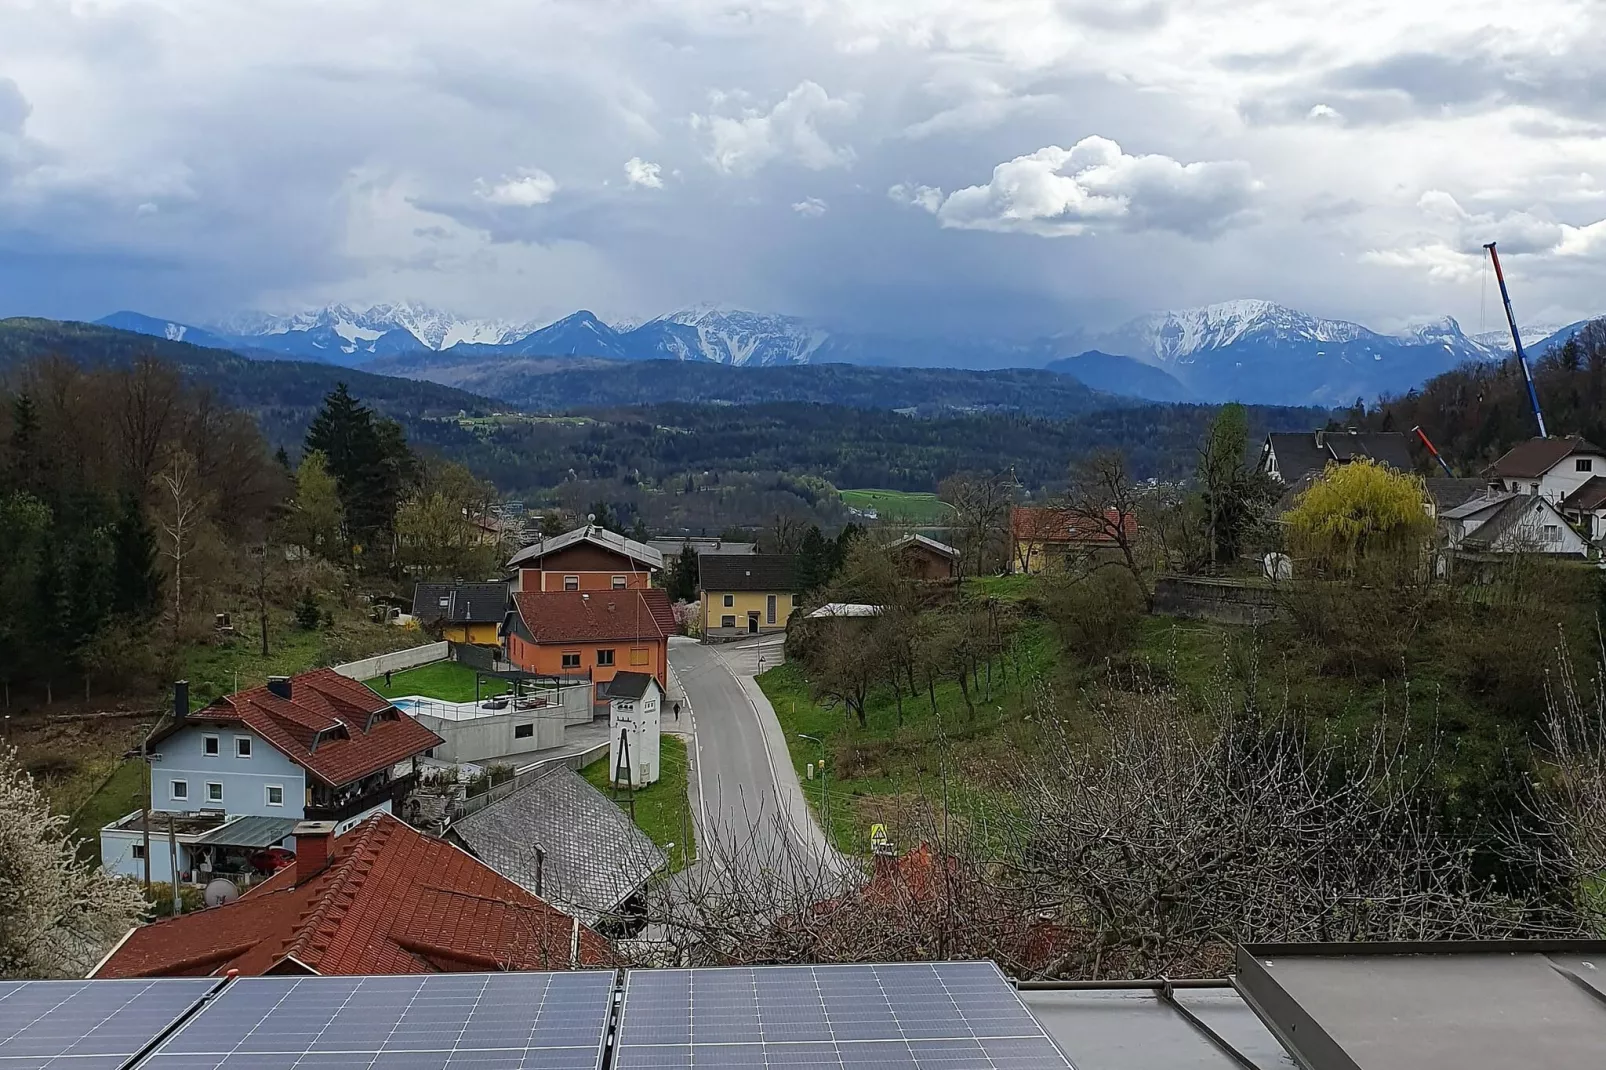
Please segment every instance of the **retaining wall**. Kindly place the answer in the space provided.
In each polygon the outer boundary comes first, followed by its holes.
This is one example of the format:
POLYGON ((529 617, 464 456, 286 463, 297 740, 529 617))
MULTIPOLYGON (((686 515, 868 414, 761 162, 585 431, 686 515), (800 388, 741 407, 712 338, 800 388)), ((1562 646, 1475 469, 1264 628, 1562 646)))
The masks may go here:
POLYGON ((333 670, 341 675, 360 681, 374 678, 388 671, 398 671, 444 660, 449 656, 450 643, 442 641, 423 645, 334 666, 333 670))
POLYGON ((1211 620, 1229 624, 1254 625, 1266 623, 1281 615, 1282 610, 1277 589, 1263 582, 1198 577, 1166 576, 1155 582, 1154 613, 1178 617, 1211 620))

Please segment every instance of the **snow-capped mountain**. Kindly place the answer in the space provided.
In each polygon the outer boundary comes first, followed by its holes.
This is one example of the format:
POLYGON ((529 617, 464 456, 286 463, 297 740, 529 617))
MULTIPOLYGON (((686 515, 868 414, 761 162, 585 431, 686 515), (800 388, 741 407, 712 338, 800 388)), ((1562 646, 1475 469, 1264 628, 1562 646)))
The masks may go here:
POLYGON ((666 359, 752 366, 807 363, 828 339, 827 333, 793 317, 704 307, 684 310, 631 326, 608 325, 589 311, 578 312, 523 336, 508 347, 511 353, 533 356, 590 356, 637 360, 666 359))
POLYGON ((1198 354, 1245 342, 1280 344, 1315 343, 1350 343, 1382 337, 1359 325, 1341 320, 1321 319, 1268 301, 1240 300, 1182 310, 1153 313, 1130 321, 1106 335, 1095 338, 1094 349, 1166 363, 1188 363, 1198 354))
POLYGON ((303 339, 310 345, 326 348, 325 340, 330 334, 343 340, 346 353, 373 352, 372 343, 393 332, 404 331, 426 348, 438 351, 459 343, 506 345, 533 332, 535 325, 520 322, 469 319, 413 302, 378 304, 360 311, 344 304, 333 304, 322 308, 285 315, 248 312, 212 326, 213 333, 240 338, 281 338, 267 347, 295 351, 299 337, 328 332, 320 337, 303 339))

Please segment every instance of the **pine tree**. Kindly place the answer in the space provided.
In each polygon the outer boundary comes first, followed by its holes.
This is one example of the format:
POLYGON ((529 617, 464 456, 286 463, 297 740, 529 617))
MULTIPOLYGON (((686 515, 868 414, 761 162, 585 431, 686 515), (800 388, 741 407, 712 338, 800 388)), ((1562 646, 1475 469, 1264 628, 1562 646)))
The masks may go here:
POLYGON ((316 596, 310 587, 304 590, 294 609, 294 619, 297 626, 305 630, 313 630, 319 627, 322 617, 316 596))
POLYGON ((832 548, 821 532, 817 525, 811 525, 803 536, 797 556, 796 575, 799 588, 806 593, 817 590, 829 582, 832 571, 832 548))
POLYGON ((375 547, 385 542, 393 527, 395 513, 404 487, 416 472, 416 460, 407 445, 401 427, 393 421, 375 419, 373 412, 351 395, 346 384, 341 383, 324 399, 324 404, 308 428, 304 450, 324 453, 330 473, 335 477, 344 514, 348 545, 353 549, 375 547))
POLYGON ((157 546, 154 532, 145 517, 138 496, 128 495, 124 500, 121 513, 112 530, 113 558, 110 591, 111 613, 136 620, 147 620, 156 613, 160 605, 162 593, 162 577, 157 565, 157 546))

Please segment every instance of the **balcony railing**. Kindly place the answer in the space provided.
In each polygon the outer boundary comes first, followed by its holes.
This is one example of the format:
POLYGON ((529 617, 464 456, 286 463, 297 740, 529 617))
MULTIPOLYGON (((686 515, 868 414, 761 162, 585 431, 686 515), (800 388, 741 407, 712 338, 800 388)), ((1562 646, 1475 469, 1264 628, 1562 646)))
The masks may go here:
POLYGON ((394 810, 404 796, 416 785, 416 775, 410 773, 404 776, 395 777, 365 791, 352 795, 339 795, 332 799, 320 799, 315 794, 313 803, 305 808, 305 819, 311 821, 341 821, 389 801, 394 810))

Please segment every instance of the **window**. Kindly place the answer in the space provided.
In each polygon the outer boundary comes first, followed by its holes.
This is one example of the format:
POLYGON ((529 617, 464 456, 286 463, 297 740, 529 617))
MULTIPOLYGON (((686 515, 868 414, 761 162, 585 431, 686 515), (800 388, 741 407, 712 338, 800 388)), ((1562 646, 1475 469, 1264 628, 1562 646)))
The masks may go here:
POLYGON ((801 594, 791 594, 791 606, 795 608, 801 605, 801 594))
POLYGON ((203 736, 203 750, 205 755, 210 756, 218 756, 220 753, 220 741, 218 736, 213 735, 203 736))
POLYGON ((613 666, 615 663, 615 651, 612 649, 599 649, 596 653, 596 662, 599 667, 613 666))
POLYGON ((637 666, 647 665, 649 661, 649 653, 647 647, 632 647, 630 654, 630 665, 637 666))
POLYGON ((626 576, 612 576, 612 588, 616 590, 626 589, 627 585, 626 576))
POLYGON ((515 725, 514 732, 514 738, 519 739, 531 738, 534 734, 535 725, 533 723, 515 725))
POLYGON ((144 845, 141 843, 136 843, 132 845, 132 858, 136 860, 143 860, 145 856, 144 845))
POLYGON ((206 798, 209 803, 222 803, 224 798, 224 789, 222 783, 214 782, 208 782, 206 785, 206 798))
POLYGON ((578 652, 568 652, 561 655, 561 665, 563 669, 579 669, 581 664, 581 654, 578 652))
POLYGON ((732 629, 736 627, 736 619, 735 615, 723 615, 721 618, 721 628, 732 629))
POLYGON ((235 749, 237 758, 250 758, 252 755, 252 741, 251 737, 240 736, 235 738, 235 749))
POLYGON ((734 606, 734 594, 725 594, 723 597, 723 606, 729 608, 734 606))
POLYGON ((565 576, 563 580, 563 589, 566 591, 579 591, 579 576, 565 576))
POLYGON ((280 785, 265 785, 265 800, 267 805, 272 806, 284 806, 284 788, 280 785))
POLYGON ((1592 472, 1592 459, 1588 458, 1580 458, 1575 461, 1575 471, 1580 472, 1592 472))
POLYGON ((773 594, 767 596, 766 611, 766 623, 774 625, 777 621, 777 596, 773 594))
POLYGON ((1558 525, 1548 524, 1543 526, 1543 541, 1547 543, 1555 543, 1560 541, 1561 537, 1558 525))
POLYGON ((1530 493, 1537 495, 1540 490, 1540 484, 1537 482, 1530 484, 1530 493))
POLYGON ((188 799, 188 785, 186 780, 172 780, 170 783, 170 799, 183 801, 188 799))

